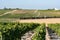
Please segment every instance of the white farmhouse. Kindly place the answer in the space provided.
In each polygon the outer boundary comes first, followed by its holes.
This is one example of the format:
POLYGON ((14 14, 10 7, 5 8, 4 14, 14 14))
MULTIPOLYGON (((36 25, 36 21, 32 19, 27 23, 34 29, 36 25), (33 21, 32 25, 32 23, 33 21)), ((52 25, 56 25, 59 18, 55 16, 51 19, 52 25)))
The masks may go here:
POLYGON ((54 8, 52 9, 56 10, 58 10, 60 9, 54 8))

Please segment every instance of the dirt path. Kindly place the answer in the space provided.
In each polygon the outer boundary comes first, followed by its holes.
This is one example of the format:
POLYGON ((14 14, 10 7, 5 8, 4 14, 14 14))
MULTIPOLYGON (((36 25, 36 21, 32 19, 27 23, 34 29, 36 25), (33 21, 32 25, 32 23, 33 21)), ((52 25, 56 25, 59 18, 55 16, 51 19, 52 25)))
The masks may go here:
POLYGON ((60 23, 60 18, 51 18, 47 19, 31 19, 19 20, 17 21, 24 23, 47 23, 45 24, 54 23, 60 23))
POLYGON ((46 34, 45 38, 47 39, 44 40, 50 40, 50 38, 48 28, 48 24, 46 24, 46 34))
POLYGON ((16 19, 4 18, 6 19, 2 18, 0 20, 7 20, 11 21, 9 20, 13 21, 11 20, 23 23, 44 23, 48 24, 53 23, 60 23, 60 18, 55 18, 43 19, 24 19, 26 20, 22 19, 16 19))
POLYGON ((30 31, 26 33, 21 37, 21 40, 31 40, 33 36, 35 33, 32 31, 30 31))
POLYGON ((38 11, 39 10, 35 10, 34 13, 37 13, 38 11))
POLYGON ((49 32, 48 31, 46 27, 46 37, 45 35, 46 39, 46 40, 50 40, 49 32))

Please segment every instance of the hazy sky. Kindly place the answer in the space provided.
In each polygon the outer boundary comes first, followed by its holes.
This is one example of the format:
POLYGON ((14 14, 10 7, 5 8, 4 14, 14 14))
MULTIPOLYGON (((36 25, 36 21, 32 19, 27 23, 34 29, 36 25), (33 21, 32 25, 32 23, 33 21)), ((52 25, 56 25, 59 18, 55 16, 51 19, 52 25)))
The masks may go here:
POLYGON ((3 7, 12 8, 19 8, 32 9, 45 9, 52 8, 56 8, 60 9, 60 0, 0 0, 0 8, 5 8, 3 7))

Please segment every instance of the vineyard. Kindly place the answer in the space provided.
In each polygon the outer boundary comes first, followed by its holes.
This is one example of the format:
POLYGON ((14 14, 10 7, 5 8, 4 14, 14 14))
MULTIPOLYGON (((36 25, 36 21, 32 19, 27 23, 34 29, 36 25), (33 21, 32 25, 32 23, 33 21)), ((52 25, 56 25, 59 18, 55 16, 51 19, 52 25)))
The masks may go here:
POLYGON ((60 17, 60 10, 15 10, 17 9, 13 10, 15 9, 9 10, 2 10, 4 9, 0 10, 0 15, 3 15, 1 16, 0 17, 0 40, 46 40, 46 38, 47 32, 49 34, 47 38, 50 37, 51 40, 52 37, 50 36, 55 36, 53 38, 54 40, 58 39, 58 38, 54 38, 55 37, 59 37, 59 38, 59 40, 60 40, 60 23, 59 25, 60 21, 59 23, 60 17), (7 13, 7 14, 3 14, 5 13, 7 13), (11 12, 9 13, 6 12, 11 12), (47 23, 47 27, 46 25, 47 23), (41 19, 42 18, 44 19, 41 19), (25 20, 24 21, 24 19, 25 19, 25 20), (41 23, 41 24, 40 25, 40 23, 41 23), (43 23, 43 24, 42 25, 42 23, 43 23), (45 23, 45 24, 44 25, 44 23, 45 23), (50 23, 51 23, 51 24, 50 25, 50 23), (56 23, 56 24, 55 25, 55 23, 56 23), (47 30, 47 31, 46 32, 46 30, 47 30))
MULTIPOLYGON (((43 24, 39 24, 39 23, 0 22, 0 40, 28 40, 28 38, 31 38, 29 40, 46 40, 46 25, 44 23, 43 24)), ((50 38, 52 37, 50 35, 53 35, 54 34, 55 35, 54 37, 57 36, 57 37, 60 37, 60 24, 59 23, 56 23, 56 24, 47 24, 48 25, 48 28, 47 28, 49 33, 50 38), (51 34, 51 32, 53 33, 53 34, 51 34), (49 30, 50 30, 50 31, 49 30), (52 31, 51 31, 52 30, 52 31)), ((57 40, 54 38, 54 40, 57 40)), ((57 39, 58 39, 58 38, 57 39)), ((60 39, 59 40, 60 40, 60 39)))
POLYGON ((53 32, 55 32, 59 37, 60 35, 60 24, 56 23, 57 24, 50 24, 48 25, 51 30, 53 30, 53 32))
POLYGON ((53 24, 48 24, 49 28, 48 26, 49 35, 51 40, 60 40, 60 23, 57 23, 53 24))
POLYGON ((31 40, 45 40, 45 35, 46 33, 45 28, 45 24, 32 23, 22 23, 14 22, 16 23, 12 22, 0 22, 0 39, 3 40, 21 40, 21 37, 24 36, 25 33, 31 31, 33 31, 34 35, 32 36, 31 40))
POLYGON ((35 32, 35 34, 32 38, 32 40, 45 40, 46 31, 45 26, 45 24, 41 24, 41 26, 39 26, 34 30, 35 32))

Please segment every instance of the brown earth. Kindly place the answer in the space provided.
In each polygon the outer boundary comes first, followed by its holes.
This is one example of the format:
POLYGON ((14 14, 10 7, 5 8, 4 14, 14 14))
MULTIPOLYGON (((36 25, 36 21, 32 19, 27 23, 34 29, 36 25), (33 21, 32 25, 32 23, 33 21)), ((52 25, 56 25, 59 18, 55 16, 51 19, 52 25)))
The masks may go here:
POLYGON ((51 18, 47 19, 31 19, 19 20, 17 21, 24 23, 47 23, 45 24, 50 23, 60 23, 60 18, 51 18))
POLYGON ((15 14, 26 13, 32 13, 36 10, 17 10, 11 13, 15 14))
POLYGON ((60 18, 54 18, 42 19, 13 19, 7 18, 3 19, 4 18, 0 19, 1 20, 7 20, 11 21, 9 20, 13 21, 12 20, 16 22, 17 20, 17 22, 26 23, 48 23, 46 24, 51 23, 60 23, 60 18))

